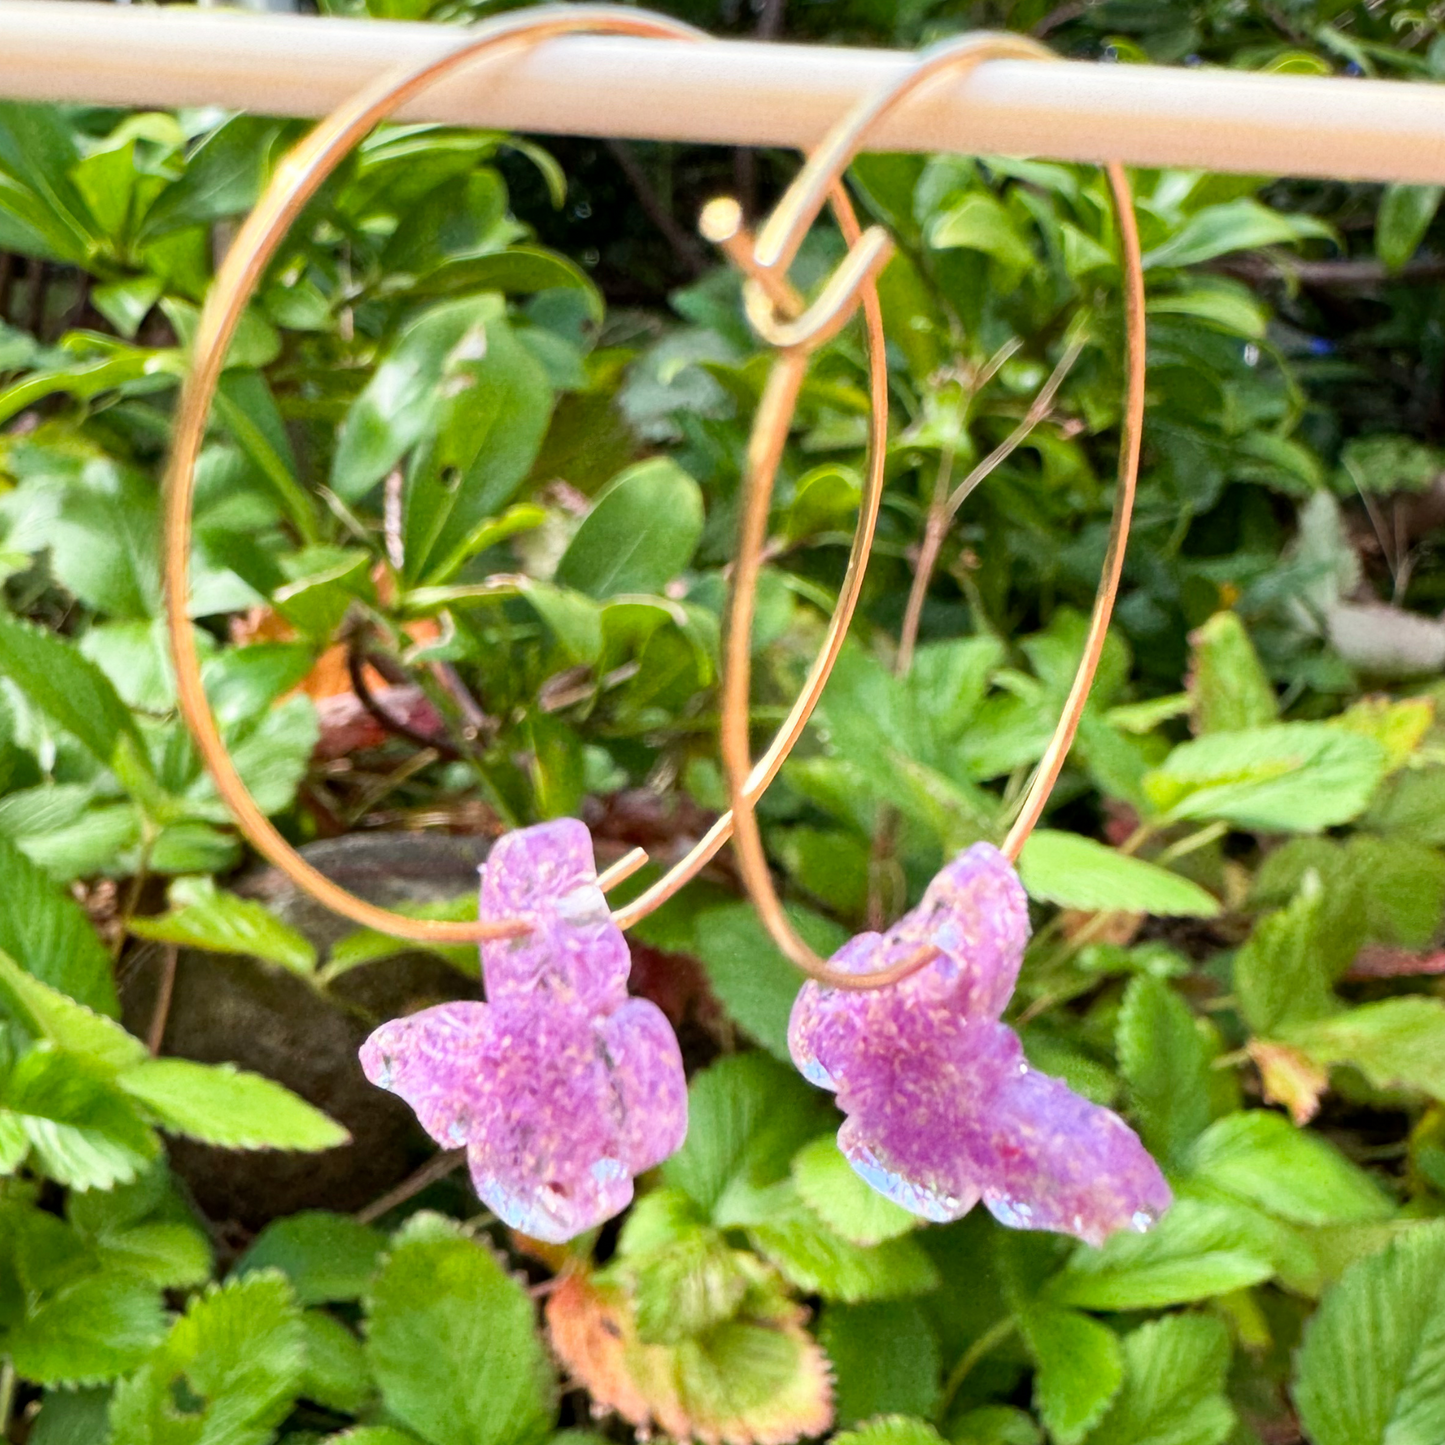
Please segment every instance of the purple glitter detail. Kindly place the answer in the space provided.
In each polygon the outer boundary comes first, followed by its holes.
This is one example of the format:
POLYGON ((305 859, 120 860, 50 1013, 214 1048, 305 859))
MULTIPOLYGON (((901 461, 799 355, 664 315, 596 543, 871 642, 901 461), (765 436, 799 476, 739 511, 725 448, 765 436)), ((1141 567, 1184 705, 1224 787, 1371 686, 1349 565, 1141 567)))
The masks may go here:
POLYGON ((648 1000, 628 998, 625 987, 629 964, 626 942, 611 920, 596 881, 588 830, 571 819, 514 832, 497 842, 483 872, 481 912, 484 919, 521 915, 534 925, 531 935, 483 943, 483 970, 489 1001, 447 1003, 380 1026, 362 1047, 361 1060, 368 1079, 410 1102, 428 1133, 443 1147, 465 1146, 476 1191, 506 1224, 548 1242, 563 1242, 619 1213, 633 1198, 633 1178, 677 1150, 686 1132, 686 1086, 678 1044, 663 1013, 648 1000))
POLYGON ((1097 1245, 1119 1228, 1147 1229, 1171 1203, 1170 1189, 1140 1141, 1122 1120, 1029 1066, 1017 1036, 998 1020, 1014 987, 1028 935, 1026 897, 1011 866, 995 848, 978 843, 948 864, 930 886, 921 904, 886 933, 855 937, 833 958, 834 966, 856 973, 878 971, 931 942, 942 955, 893 986, 858 994, 809 983, 800 991, 790 1019, 789 1040, 794 1060, 810 1081, 835 1091, 846 1117, 838 1145, 862 1179, 911 1212, 936 1221, 960 1218, 981 1200, 1005 1225, 1067 1232, 1097 1245))

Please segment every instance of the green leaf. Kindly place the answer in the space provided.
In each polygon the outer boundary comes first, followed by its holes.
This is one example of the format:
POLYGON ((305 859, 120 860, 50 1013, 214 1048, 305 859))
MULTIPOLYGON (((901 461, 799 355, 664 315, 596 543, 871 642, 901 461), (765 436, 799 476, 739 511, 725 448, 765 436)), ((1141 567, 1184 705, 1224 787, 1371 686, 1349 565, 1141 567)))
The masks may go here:
POLYGON ((301 1384, 306 1355, 301 1313, 283 1276, 267 1272, 213 1286, 192 1299, 184 1316, 176 1321, 162 1346, 140 1370, 117 1387, 111 1407, 112 1445, 170 1445, 185 1439, 228 1445, 264 1445, 273 1438, 272 1431, 290 1411, 301 1384), (177 1391, 182 1387, 190 1402, 191 1432, 176 1434, 177 1391))
POLYGON ((438 422, 441 380, 448 358, 473 328, 498 312, 495 298, 482 298, 431 308, 407 326, 392 344, 365 387, 352 404, 339 431, 330 474, 330 487, 347 502, 360 501, 438 422))
POLYGON ((210 878, 176 880, 170 889, 171 909, 167 914, 131 919, 130 932, 151 941, 224 953, 245 955, 272 962, 305 976, 315 971, 317 957, 315 947, 305 937, 280 920, 262 904, 218 890, 210 878))
POLYGON ((1393 273, 1402 269, 1415 253, 1438 210, 1444 189, 1437 185, 1392 184, 1384 188, 1376 217, 1375 248, 1376 254, 1387 270, 1393 273))
POLYGON ((110 1073, 133 1066, 148 1056, 144 1045, 113 1020, 92 1011, 24 972, 8 957, 0 953, 0 1007, 35 1037, 46 1039, 97 1072, 110 1073))
POLYGON ((1295 1128, 1285 1116, 1264 1110, 1234 1113, 1215 1122, 1196 1142, 1190 1154, 1190 1172, 1211 1185, 1257 1205, 1278 1217, 1308 1225, 1344 1224, 1389 1218, 1394 1213, 1392 1204, 1367 1173, 1349 1161, 1321 1137, 1295 1128))
POLYGON ((736 1315, 755 1278, 746 1266, 747 1255, 729 1248, 717 1230, 695 1224, 673 1233, 664 1245, 639 1253, 634 1246, 628 1249, 628 1271, 639 1339, 648 1343, 673 1344, 702 1333, 736 1315))
POLYGON ((1187 682, 1193 726, 1197 733, 1230 732, 1273 724, 1278 717, 1278 701, 1243 623, 1235 612, 1219 611, 1190 635, 1191 655, 1187 682))
POLYGON ((1334 239, 1333 228, 1309 216, 1284 214, 1269 209, 1253 199, 1243 198, 1219 204, 1207 206, 1194 213, 1167 241, 1144 254, 1143 263, 1146 268, 1191 266, 1227 253, 1313 238, 1334 239))
POLYGON ((1243 1017, 1256 1034, 1274 1034, 1282 1025, 1333 1014, 1339 1010, 1339 1000, 1330 985, 1352 962, 1361 940, 1361 928, 1348 926, 1352 919, 1337 912, 1340 894, 1329 895, 1312 871, 1288 907, 1262 918, 1232 964, 1234 985, 1243 1017))
POLYGON ((455 295, 464 292, 500 292, 513 295, 560 289, 578 291, 585 298, 588 317, 599 324, 604 318, 604 304, 596 286, 582 269, 563 255, 534 246, 518 245, 486 255, 460 258, 445 262, 417 281, 410 294, 417 297, 455 295))
POLYGON ((907 1233, 917 1225, 917 1218, 873 1189, 853 1170, 830 1135, 809 1141, 794 1157, 791 1168, 793 1182, 803 1200, 831 1230, 852 1244, 868 1247, 907 1233))
POLYGON ((57 886, 8 839, 0 833, 0 894, 7 904, 0 912, 0 950, 16 960, 34 977, 100 1013, 115 1017, 119 1011, 109 957, 80 906, 57 886))
POLYGON ((107 767, 114 763, 123 738, 131 741, 137 763, 146 755, 131 714, 101 670, 58 636, 0 614, 0 671, 12 678, 30 700, 94 754, 107 767))
POLYGON ((415 1237, 399 1242, 382 1267, 368 1302, 367 1349, 388 1412, 432 1445, 522 1445, 545 1436, 552 1424, 551 1369, 534 1327, 532 1302, 484 1246, 458 1237, 415 1237))
POLYGON ((307 1309, 302 1316, 305 1357, 305 1370, 299 1393, 306 1399, 341 1413, 359 1414, 375 1392, 366 1355, 361 1343, 341 1321, 321 1310, 307 1309))
POLYGON ((967 249, 981 252, 997 260, 1007 273, 1023 273, 1035 264, 1034 250, 1005 207, 990 192, 979 190, 969 193, 954 207, 937 218, 929 230, 929 243, 935 249, 967 249))
POLYGON ((272 150, 283 133, 283 123, 263 117, 240 115, 230 118, 208 135, 189 158, 183 175, 163 191, 150 206, 141 225, 141 237, 147 241, 184 228, 240 214, 250 209, 261 191, 272 150))
POLYGON ((1293 1392, 1304 1428, 1315 1445, 1430 1445, 1445 1437, 1445 1223, 1419 1224, 1379 1253, 1354 1263, 1328 1292, 1307 1328, 1296 1359, 1293 1392))
POLYGON ((758 1052, 726 1056, 693 1077, 689 1090, 689 1128, 683 1147, 661 1166, 665 1182, 683 1191, 715 1223, 725 1225, 751 1218, 758 1192, 787 1176, 793 1155, 803 1143, 827 1127, 826 1103, 792 1069, 758 1052))
POLYGON ((1141 974, 1129 980, 1116 1026, 1116 1049, 1140 1134, 1152 1154, 1174 1163, 1210 1122, 1210 1049, 1188 1006, 1165 981, 1141 974))
POLYGON ((1017 1316, 1020 1330, 1036 1365, 1033 1401, 1049 1432, 1060 1445, 1076 1445, 1105 1412, 1123 1383, 1123 1358, 1118 1338, 1104 1325, 1076 1311, 1044 1305, 1030 1305, 1017 1316))
POLYGON ((895 1298, 924 1293, 936 1287, 939 1281, 937 1269, 915 1238, 896 1236, 868 1249, 850 1243, 827 1227, 803 1202, 790 1182, 770 1189, 767 1209, 747 1227, 750 1241, 788 1280, 804 1292, 847 1303, 895 1298))
POLYGON ((545 371, 530 349, 520 341, 497 306, 480 312, 469 302, 468 327, 443 359, 435 406, 435 429, 422 436, 409 471, 403 509, 403 538, 408 582, 432 581, 437 568, 444 574, 454 555, 483 522, 504 508, 535 462, 551 416, 553 392, 545 371))
POLYGON ((923 1420, 899 1414, 870 1420, 857 1428, 841 1432, 832 1438, 837 1445, 942 1445, 942 1438, 932 1425, 923 1420))
POLYGON ((1096 841, 1074 834, 1039 828, 1030 835, 1017 862, 1020 878, 1031 897, 1068 907, 1211 918, 1220 912, 1219 902, 1198 885, 1163 868, 1119 852, 1096 841))
POLYGON ((1362 1005, 1331 1017, 1289 1024, 1276 1030, 1277 1038, 1299 1050, 1319 1065, 1352 1064, 1360 1070, 1374 1087, 1401 1087, 1419 1090, 1445 1102, 1445 1002, 1436 998, 1408 996, 1362 1005))
POLYGON ((954 1445, 1042 1445, 1043 1435, 1036 1422, 1024 1411, 1012 1406, 989 1405, 975 1408, 953 1419, 950 1424, 950 1438, 954 1445))
POLYGON ((106 1389, 77 1390, 62 1388, 46 1392, 41 1411, 32 1428, 28 1445, 109 1445, 109 1428, 108 1415, 110 1391, 106 1389))
POLYGON ((106 1272, 85 1278, 41 1299, 14 1329, 0 1332, 0 1350, 9 1355, 19 1375, 42 1384, 86 1384, 111 1379, 137 1365, 162 1339, 164 1326, 160 1297, 156 1287, 132 1274, 106 1272))
POLYGON ((878 1415, 896 1412, 929 1417, 937 1405, 940 1392, 941 1359, 938 1341, 920 1306, 912 1301, 889 1301, 851 1305, 830 1304, 823 1314, 818 1331, 819 1340, 832 1363, 836 1382, 834 1399, 837 1423, 844 1428, 878 1415))
POLYGON ((1212 733, 1176 747, 1162 766, 1144 777, 1144 790, 1151 803, 1168 819, 1215 818, 1266 831, 1313 832, 1351 820, 1363 811, 1387 767, 1386 753, 1374 740, 1322 723, 1294 722, 1240 731, 1212 733))
POLYGON ((165 1058, 146 1061, 118 1076, 117 1085, 146 1108, 164 1129, 224 1147, 247 1149, 274 1148, 313 1152, 332 1148, 350 1141, 348 1131, 283 1086, 259 1075, 238 1071, 228 1064, 206 1065, 182 1059, 165 1058))
MULTIPOLYGON (((704 963, 711 986, 736 1024, 783 1062, 790 1061, 787 1039, 788 1019, 803 977, 772 941, 749 903, 735 903, 702 910, 695 916, 691 950, 704 963)), ((789 907, 788 916, 807 943, 826 958, 847 940, 843 930, 831 921, 800 907, 789 907)))
POLYGON ((670 458, 653 458, 628 468, 607 484, 572 539, 557 566, 556 582, 602 601, 621 594, 658 594, 689 565, 701 537, 704 519, 702 490, 691 476, 670 458))
POLYGON ((1262 1282, 1274 1275, 1273 1263, 1261 1254, 1256 1233, 1224 1207, 1180 1199, 1148 1234, 1118 1232, 1101 1248, 1079 1246, 1065 1269, 1045 1286, 1045 1297, 1050 1303, 1104 1311, 1155 1309, 1207 1298, 1262 1282))
POLYGON ((9 1138, 17 1126, 26 1135, 40 1170, 59 1183, 78 1190, 109 1187, 132 1180, 159 1155, 159 1142, 132 1105, 122 1096, 86 1072, 78 1061, 45 1043, 23 1055, 0 1087, 0 1119, 9 1138))
POLYGON ((1201 1316, 1175 1315, 1143 1325, 1124 1339, 1124 1385, 1102 1424, 1088 1436, 1088 1445, 1221 1445, 1234 1427, 1235 1415, 1224 1394, 1232 1351, 1228 1333, 1222 1321, 1201 1316))
POLYGON ((265 1228, 234 1268, 238 1275, 265 1269, 279 1269, 290 1279, 298 1300, 304 1305, 357 1300, 366 1292, 386 1243, 381 1233, 346 1216, 319 1211, 303 1211, 274 1221, 265 1228))
POLYGON ((94 1247, 105 1268, 137 1275, 155 1287, 171 1289, 200 1285, 210 1278, 212 1269, 211 1251, 205 1236, 188 1224, 156 1222, 104 1234, 94 1241, 94 1247))

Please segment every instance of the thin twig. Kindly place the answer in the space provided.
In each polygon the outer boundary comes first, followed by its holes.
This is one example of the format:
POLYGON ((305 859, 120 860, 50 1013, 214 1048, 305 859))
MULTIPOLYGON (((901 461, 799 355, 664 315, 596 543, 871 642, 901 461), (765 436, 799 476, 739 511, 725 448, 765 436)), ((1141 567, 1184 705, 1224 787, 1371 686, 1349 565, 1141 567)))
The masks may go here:
POLYGON ((973 490, 1013 453, 1049 413, 1057 393, 1088 341, 1087 333, 1081 333, 1069 345, 1048 379, 1040 390, 1024 417, 1006 439, 976 466, 955 489, 948 501, 947 515, 949 522, 973 490))
POLYGON ((16 1370, 10 1359, 6 1357, 0 1363, 0 1441, 9 1439, 9 1427, 15 1396, 17 1380, 16 1370))
POLYGON ((959 1360, 946 1381, 935 1416, 940 1421, 944 1419, 964 1381, 981 1359, 1008 1339, 1017 1328, 1015 1318, 1009 1317, 997 1323, 974 1341, 959 1360))
POLYGON ((456 1149, 439 1153, 402 1182, 354 1215, 355 1221, 361 1224, 370 1224, 452 1172, 466 1160, 466 1149, 456 1149))
POLYGON ((677 220, 662 202, 630 144, 619 140, 609 140, 604 143, 630 184, 643 211, 669 244, 680 267, 692 277, 701 276, 708 266, 708 260, 701 246, 677 220))
POLYGON ((172 1000, 178 961, 178 946, 168 945, 164 950, 161 975, 153 1014, 147 1037, 147 1048, 152 1057, 159 1055, 167 1023, 172 1000))
POLYGON ((364 675, 368 661, 359 633, 353 633, 347 645, 347 669, 352 691, 370 716, 386 731, 435 752, 451 760, 460 759, 465 755, 447 739, 437 736, 429 736, 390 714, 379 702, 371 692, 364 675))

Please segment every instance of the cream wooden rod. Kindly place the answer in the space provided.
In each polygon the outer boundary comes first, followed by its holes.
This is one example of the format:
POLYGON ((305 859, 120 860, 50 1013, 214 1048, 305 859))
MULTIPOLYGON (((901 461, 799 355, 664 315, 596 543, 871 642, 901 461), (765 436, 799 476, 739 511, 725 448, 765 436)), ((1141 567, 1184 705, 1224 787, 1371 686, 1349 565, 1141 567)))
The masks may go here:
MULTIPOLYGON (((1043 156, 1254 173, 1445 183, 1445 87, 1429 84, 1145 66, 993 61, 919 95, 879 130, 877 148, 1043 156)), ((87 3, 83 0, 0 0, 0 96, 154 108, 212 105, 274 115, 319 116, 387 67, 435 55, 450 33, 422 24, 87 3)), ((487 66, 426 96, 411 117, 531 132, 808 147, 861 95, 894 78, 910 62, 900 52, 733 42, 703 44, 614 38, 565 38, 487 66)))

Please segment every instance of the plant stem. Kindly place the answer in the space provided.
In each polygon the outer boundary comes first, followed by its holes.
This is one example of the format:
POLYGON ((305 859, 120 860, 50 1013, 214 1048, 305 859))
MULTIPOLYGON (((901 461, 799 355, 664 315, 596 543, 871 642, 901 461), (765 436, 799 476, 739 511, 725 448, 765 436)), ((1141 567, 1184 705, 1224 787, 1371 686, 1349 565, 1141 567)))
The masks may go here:
POLYGON ((7 1356, 0 1364, 0 1441, 9 1440, 9 1427, 16 1389, 17 1379, 15 1368, 7 1356))
POLYGON ((158 1056, 164 1036, 172 999, 178 960, 178 946, 170 945, 164 949, 162 969, 154 1011, 147 1037, 147 1047, 152 1057, 158 1056))
POLYGON ((356 1223, 370 1224, 394 1208, 410 1199, 430 1185, 454 1171, 466 1158, 466 1149, 455 1149, 439 1153, 394 1188, 355 1214, 356 1223))
POLYGON ((980 1360, 1008 1339, 1017 1329, 1016 1320, 1011 1316, 998 1322, 972 1342, 949 1374, 934 1418, 940 1422, 944 1420, 961 1386, 980 1360))

